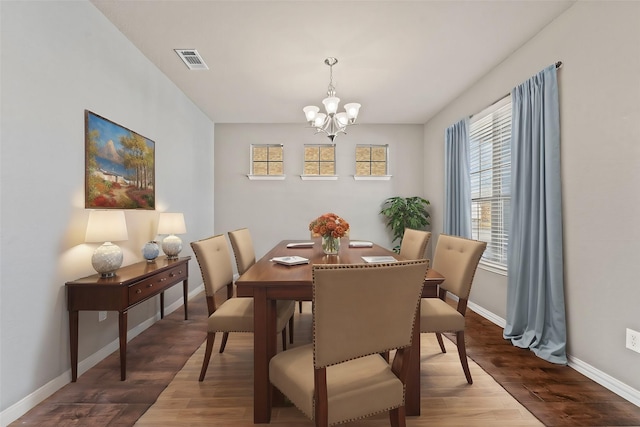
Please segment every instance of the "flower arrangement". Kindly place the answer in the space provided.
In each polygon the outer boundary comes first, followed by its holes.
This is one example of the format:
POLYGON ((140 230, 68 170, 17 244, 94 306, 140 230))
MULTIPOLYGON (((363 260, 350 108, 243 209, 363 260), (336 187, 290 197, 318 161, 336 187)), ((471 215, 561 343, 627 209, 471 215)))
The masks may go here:
POLYGON ((349 223, 339 216, 333 213, 326 213, 312 221, 309 225, 309 230, 323 237, 328 237, 339 238, 344 237, 349 228, 349 223))

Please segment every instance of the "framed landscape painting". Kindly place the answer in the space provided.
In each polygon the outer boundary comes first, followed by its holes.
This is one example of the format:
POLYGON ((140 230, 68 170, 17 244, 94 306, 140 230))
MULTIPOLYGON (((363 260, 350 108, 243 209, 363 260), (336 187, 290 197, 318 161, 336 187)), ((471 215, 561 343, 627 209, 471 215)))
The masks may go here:
POLYGON ((155 209, 155 143, 137 133, 115 123, 90 111, 85 110, 85 208, 116 209, 155 209))

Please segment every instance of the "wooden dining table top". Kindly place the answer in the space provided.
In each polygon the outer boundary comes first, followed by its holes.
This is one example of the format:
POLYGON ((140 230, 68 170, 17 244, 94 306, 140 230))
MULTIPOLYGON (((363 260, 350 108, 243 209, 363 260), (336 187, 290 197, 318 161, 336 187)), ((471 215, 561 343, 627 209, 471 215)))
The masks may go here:
MULTIPOLYGON (((238 296, 245 297, 253 296, 253 287, 271 287, 273 292, 287 293, 281 297, 294 297, 293 292, 296 299, 311 299, 312 269, 313 264, 364 264, 363 256, 392 256, 399 261, 406 260, 406 258, 372 242, 372 247, 350 247, 348 238, 343 237, 338 255, 327 255, 323 253, 320 238, 305 240, 283 240, 276 245, 243 274, 236 281, 238 296), (271 261, 272 257, 297 256, 309 259, 309 264, 290 265, 284 265, 271 261), (303 247, 287 248, 289 243, 313 242, 312 247, 303 247), (284 289, 289 287, 294 289, 284 289)), ((425 278, 424 297, 431 296, 432 288, 443 281, 443 276, 433 269, 429 269, 425 278)))

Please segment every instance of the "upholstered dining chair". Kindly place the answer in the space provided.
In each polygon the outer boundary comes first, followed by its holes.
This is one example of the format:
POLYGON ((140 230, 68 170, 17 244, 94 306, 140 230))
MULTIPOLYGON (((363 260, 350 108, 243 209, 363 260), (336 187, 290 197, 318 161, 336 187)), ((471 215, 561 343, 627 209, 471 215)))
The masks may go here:
POLYGON ((442 336, 443 332, 454 332, 456 336, 456 343, 461 364, 468 383, 473 384, 467 360, 464 333, 466 308, 474 276, 481 257, 486 247, 486 242, 477 241, 455 236, 440 234, 436 246, 433 262, 433 269, 443 275, 445 279, 439 290, 439 298, 423 298, 421 304, 421 333, 435 333, 442 352, 446 353, 442 336), (447 291, 458 298, 456 309, 446 302, 447 291))
POLYGON ((431 232, 406 228, 402 240, 399 254, 407 259, 424 259, 425 251, 431 237, 431 232))
MULTIPOLYGON (((248 228, 243 228, 228 232, 229 239, 234 253, 238 274, 241 275, 253 265, 256 261, 255 252, 251 235, 248 228)), ((279 310, 281 309, 287 312, 291 309, 291 316, 288 320, 289 324, 289 342, 293 344, 294 324, 293 313, 295 310, 295 301, 278 301, 279 310)))
MULTIPOLYGON (((202 366, 199 381, 203 381, 209 364, 217 332, 224 332, 219 352, 223 353, 230 332, 253 332, 254 328, 253 313, 253 298, 241 298, 233 296, 233 276, 232 263, 225 235, 217 235, 201 240, 192 242, 191 246, 194 252, 202 274, 209 316, 207 326, 207 337, 205 355, 202 366), (217 306, 214 295, 225 286, 227 290, 227 296, 225 301, 217 306)), ((293 316, 294 306, 290 304, 277 304, 277 311, 276 330, 282 334, 283 351, 286 349, 286 334, 285 330, 288 320, 293 316)))
POLYGON ((315 426, 326 426, 359 419, 388 410, 391 426, 405 426, 404 392, 410 358, 413 327, 419 304, 428 260, 413 260, 387 264, 313 265, 313 343, 281 352, 272 358, 269 365, 270 381, 308 417, 315 420, 315 426), (397 349, 393 362, 389 364, 379 353, 397 349))

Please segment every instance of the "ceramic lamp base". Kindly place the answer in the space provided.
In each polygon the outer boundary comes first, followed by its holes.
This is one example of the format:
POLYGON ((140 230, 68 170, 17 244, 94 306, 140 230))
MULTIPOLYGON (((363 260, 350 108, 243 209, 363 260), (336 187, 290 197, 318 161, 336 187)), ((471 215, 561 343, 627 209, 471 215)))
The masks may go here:
POLYGON ((122 265, 123 259, 123 254, 121 249, 116 245, 110 242, 106 242, 96 249, 91 260, 93 268, 104 278, 115 276, 115 272, 122 265))
POLYGON ((182 249, 182 243, 181 239, 177 236, 173 235, 169 235, 163 240, 162 245, 162 249, 168 259, 177 259, 179 254, 182 249))

